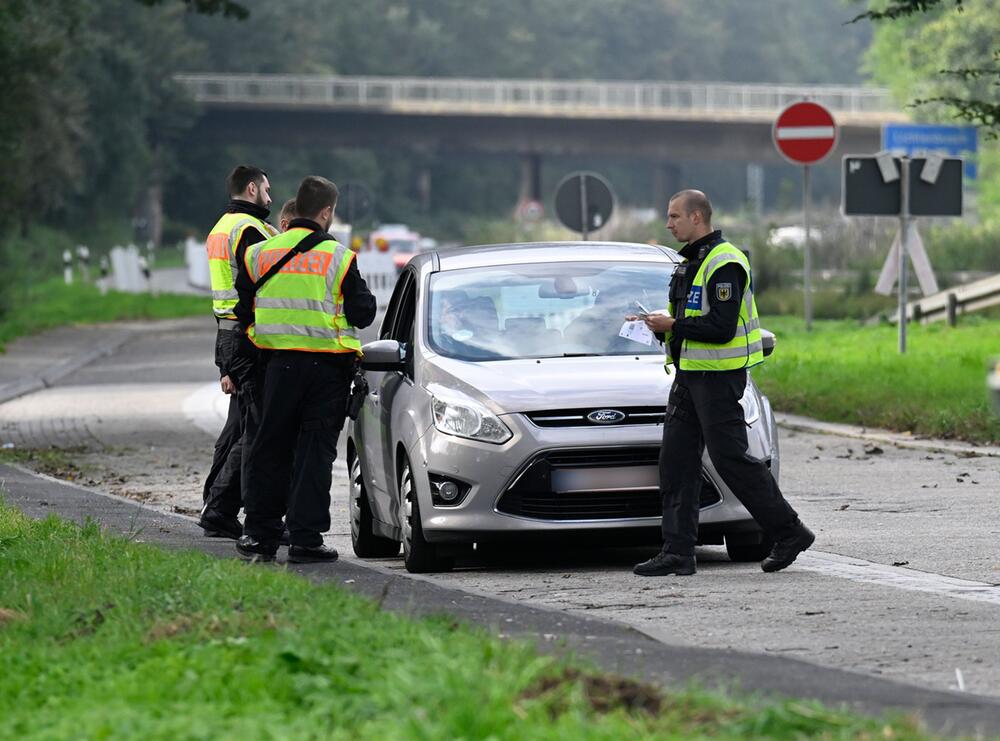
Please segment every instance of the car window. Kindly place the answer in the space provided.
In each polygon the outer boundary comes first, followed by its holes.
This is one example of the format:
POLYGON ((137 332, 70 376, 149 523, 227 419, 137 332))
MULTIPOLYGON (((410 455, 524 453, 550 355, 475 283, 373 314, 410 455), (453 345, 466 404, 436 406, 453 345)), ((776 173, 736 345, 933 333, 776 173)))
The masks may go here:
POLYGON ((667 286, 674 267, 673 263, 560 263, 485 267, 443 272, 431 276, 427 330, 430 347, 444 355, 466 360, 490 360, 529 357, 555 357, 570 355, 662 354, 659 344, 646 345, 618 336, 626 314, 634 313, 636 301, 652 311, 667 305, 667 286))
POLYGON ((396 283, 380 328, 379 339, 389 339, 393 337, 393 327, 398 317, 399 308, 406 286, 407 281, 411 273, 408 271, 400 275, 396 283))

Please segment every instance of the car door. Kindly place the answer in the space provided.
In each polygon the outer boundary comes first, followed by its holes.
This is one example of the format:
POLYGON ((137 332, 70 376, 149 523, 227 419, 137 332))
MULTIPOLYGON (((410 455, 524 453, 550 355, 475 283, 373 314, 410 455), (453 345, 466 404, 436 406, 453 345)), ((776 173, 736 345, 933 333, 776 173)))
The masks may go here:
MULTIPOLYGON (((387 523, 394 523, 395 505, 395 480, 394 439, 391 421, 393 405, 399 388, 404 382, 405 374, 397 371, 369 371, 365 372, 369 387, 369 393, 365 401, 365 410, 362 434, 365 456, 369 466, 367 482, 373 493, 371 500, 375 519, 387 523)), ((405 324, 412 326, 414 277, 412 270, 404 270, 397 282, 380 334, 379 339, 394 339, 403 343, 412 329, 400 329, 405 324)))
MULTIPOLYGON (((369 390, 355 426, 355 442, 361 458, 362 471, 376 518, 386 522, 376 513, 387 510, 385 500, 387 496, 386 475, 383 469, 382 440, 382 425, 381 386, 385 373, 380 371, 366 370, 365 374, 369 390)), ((391 297, 379 331, 378 340, 391 338, 393 325, 398 315, 398 309, 403 290, 403 280, 398 280, 391 297)))

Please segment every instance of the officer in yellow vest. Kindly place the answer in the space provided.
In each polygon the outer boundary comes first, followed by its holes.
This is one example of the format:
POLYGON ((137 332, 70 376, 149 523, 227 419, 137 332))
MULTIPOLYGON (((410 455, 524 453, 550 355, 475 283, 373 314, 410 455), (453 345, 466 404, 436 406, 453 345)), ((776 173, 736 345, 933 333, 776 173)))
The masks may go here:
POLYGON ((368 326, 376 315, 376 302, 355 264, 356 254, 346 245, 339 244, 329 234, 338 193, 336 186, 322 177, 305 177, 296 195, 295 212, 301 215, 290 222, 288 231, 249 248, 237 284, 241 300, 236 315, 247 318, 246 306, 253 307, 246 336, 266 358, 260 420, 247 454, 244 534, 237 542, 237 550, 244 559, 267 561, 275 559, 284 514, 290 535, 289 562, 330 562, 336 560, 338 551, 324 545, 322 533, 330 529, 330 489, 338 436, 345 420, 348 396, 356 358, 362 353, 356 329, 368 326))
POLYGON ((227 210, 212 229, 206 243, 209 261, 213 310, 218 326, 215 350, 215 361, 220 371, 222 391, 231 396, 226 423, 215 445, 212 467, 204 485, 203 496, 204 504, 199 523, 207 536, 238 538, 243 530, 237 518, 242 501, 241 486, 243 416, 246 411, 237 393, 237 376, 245 375, 246 363, 241 367, 233 352, 238 324, 234 313, 237 297, 234 283, 238 265, 248 246, 273 236, 277 231, 266 221, 271 201, 270 186, 266 173, 258 167, 239 165, 231 172, 226 182, 231 199, 227 210))
POLYGON ((678 369, 667 404, 659 466, 663 508, 662 529, 664 544, 661 552, 633 569, 640 576, 689 575, 696 572, 694 549, 697 540, 702 457, 705 448, 721 477, 773 542, 773 549, 761 565, 765 572, 782 570, 814 542, 814 537, 784 498, 765 463, 749 455, 744 415, 740 402, 747 385, 747 369, 763 361, 760 323, 753 294, 750 266, 746 257, 711 227, 712 204, 702 191, 684 190, 669 201, 667 227, 678 241, 685 243, 680 255, 686 259, 678 266, 671 283, 670 302, 672 315, 656 312, 645 317, 647 327, 669 340, 668 362, 678 369))

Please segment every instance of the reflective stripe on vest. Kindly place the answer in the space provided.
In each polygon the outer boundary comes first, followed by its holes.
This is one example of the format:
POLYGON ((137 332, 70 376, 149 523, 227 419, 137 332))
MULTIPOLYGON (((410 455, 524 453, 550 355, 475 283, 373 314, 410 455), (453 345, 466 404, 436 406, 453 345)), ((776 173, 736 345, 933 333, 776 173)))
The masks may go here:
POLYGON ((749 262, 743 253, 726 241, 714 246, 702 262, 690 288, 689 301, 697 300, 697 308, 685 303, 681 316, 702 316, 710 313, 713 297, 708 295, 707 286, 714 272, 725 264, 738 263, 747 275, 747 287, 740 306, 739 321, 734 337, 728 343, 708 343, 685 339, 682 344, 680 356, 680 369, 685 370, 720 371, 748 368, 764 361, 760 322, 751 285, 749 262))
MULTIPOLYGON (((356 254, 330 238, 289 260, 282 269, 258 289, 254 304, 254 322, 248 330, 248 336, 258 347, 277 350, 292 350, 333 353, 360 352, 361 345, 356 329, 349 324, 344 313, 341 285, 356 254)), ((305 228, 296 228, 248 248, 245 258, 246 266, 251 278, 256 281, 290 250, 295 248, 312 231, 305 228)))
POLYGON ((206 242, 213 302, 213 312, 218 319, 235 319, 234 309, 239 298, 235 287, 235 278, 237 271, 236 248, 246 228, 251 227, 266 236, 275 234, 275 230, 268 224, 246 213, 225 213, 212 229, 206 242))

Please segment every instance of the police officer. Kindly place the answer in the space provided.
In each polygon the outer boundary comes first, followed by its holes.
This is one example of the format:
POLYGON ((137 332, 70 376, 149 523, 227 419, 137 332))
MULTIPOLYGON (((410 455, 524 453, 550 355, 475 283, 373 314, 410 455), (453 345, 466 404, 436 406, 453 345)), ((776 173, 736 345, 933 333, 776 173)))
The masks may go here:
POLYGON ((240 317, 247 303, 254 308, 246 336, 266 356, 260 421, 247 455, 244 534, 237 542, 237 551, 245 560, 274 560, 285 514, 291 542, 287 558, 292 563, 336 561, 338 551, 324 545, 322 533, 330 529, 330 487, 338 437, 346 415, 346 405, 356 357, 361 354, 356 329, 368 326, 375 317, 376 303, 356 265, 354 252, 329 236, 338 193, 335 184, 323 178, 311 175, 302 181, 295 200, 296 217, 284 233, 249 248, 237 283, 240 293, 240 317))
POLYGON ((233 355, 235 333, 239 326, 234 312, 238 297, 234 284, 238 265, 243 259, 247 247, 274 235, 276 231, 266 220, 269 214, 270 186, 266 173, 258 167, 239 165, 231 172, 227 180, 230 202, 226 211, 210 232, 206 245, 209 261, 213 312, 218 326, 215 350, 215 361, 220 371, 222 391, 230 396, 227 420, 215 445, 212 467, 204 485, 203 496, 204 504, 199 523, 208 537, 239 538, 243 530, 237 516, 242 503, 241 484, 243 418, 246 412, 241 406, 237 392, 237 376, 249 365, 245 361, 242 369, 233 355))
POLYGON ((640 576, 689 575, 696 572, 694 548, 697 541, 702 452, 706 448, 720 476, 775 544, 761 565, 766 573, 783 569, 814 542, 814 536, 783 497, 766 464, 749 455, 744 414, 739 401, 747 386, 747 369, 763 361, 760 325, 752 290, 750 267, 746 257, 711 227, 712 206, 703 192, 687 189, 670 198, 667 227, 678 241, 686 243, 680 254, 686 260, 678 266, 671 284, 670 301, 672 314, 652 313, 644 321, 652 331, 664 334, 670 345, 667 361, 678 369, 668 400, 659 463, 663 506, 662 529, 664 544, 661 552, 633 569, 640 576))

